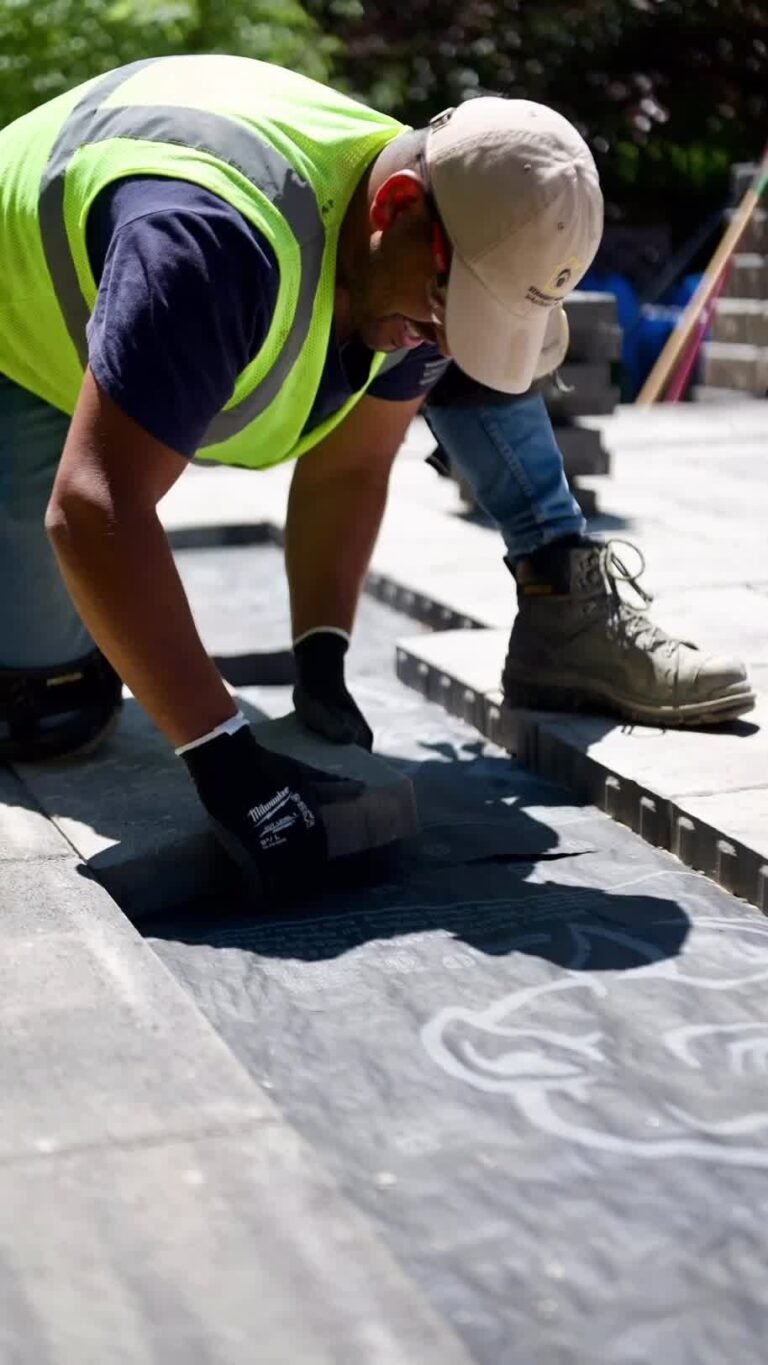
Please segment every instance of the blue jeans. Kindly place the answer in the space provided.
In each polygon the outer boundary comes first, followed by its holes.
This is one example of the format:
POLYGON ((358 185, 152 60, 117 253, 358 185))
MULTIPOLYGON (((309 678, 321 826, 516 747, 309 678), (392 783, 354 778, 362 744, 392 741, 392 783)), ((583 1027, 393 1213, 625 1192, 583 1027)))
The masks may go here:
POLYGON ((542 396, 529 394, 503 403, 475 401, 445 406, 428 405, 426 416, 430 426, 455 468, 473 489, 478 503, 498 526, 513 561, 564 536, 585 533, 586 523, 566 481, 562 458, 542 396))
POLYGON ((81 658, 93 648, 93 641, 83 625, 65 587, 44 526, 44 516, 69 425, 69 417, 0 375, 0 667, 18 668, 55 667, 81 658))
MULTIPOLYGON (((0 375, 0 585, 0 667, 54 667, 84 657, 94 646, 69 597, 44 528, 44 517, 69 424, 68 417, 0 375)), ((516 559, 564 535, 583 532, 586 525, 565 481, 562 459, 543 400, 535 394, 500 404, 471 403, 455 406, 430 406, 426 416, 453 463, 474 490, 479 503, 498 525, 511 557, 516 559)))

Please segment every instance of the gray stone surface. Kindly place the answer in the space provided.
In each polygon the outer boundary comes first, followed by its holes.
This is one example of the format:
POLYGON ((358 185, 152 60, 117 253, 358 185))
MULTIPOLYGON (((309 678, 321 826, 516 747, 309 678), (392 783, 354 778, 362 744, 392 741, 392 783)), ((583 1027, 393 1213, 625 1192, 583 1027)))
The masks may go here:
POLYGON ((764 347, 768 346, 768 302, 756 299, 721 299, 718 304, 712 326, 712 336, 714 341, 742 343, 764 347))
POLYGON ((609 473, 610 467, 609 455, 603 443, 599 432, 582 426, 559 426, 555 420, 556 437, 564 458, 565 469, 569 478, 587 475, 604 475, 609 473))
MULTIPOLYGON (((135 702, 128 700, 118 733, 97 753, 81 761, 18 765, 23 781, 55 825, 117 901, 131 915, 150 913, 231 887, 235 873, 210 830, 184 766, 135 702)), ((331 857, 343 857, 413 834, 418 823, 409 782, 355 746, 336 746, 301 731, 293 722, 267 720, 245 697, 244 710, 257 728, 260 742, 322 768, 366 783, 366 790, 356 799, 327 808, 325 819, 331 857)))
POLYGON ((724 296, 738 298, 754 298, 765 299, 768 295, 768 257, 755 252, 740 252, 734 255, 731 269, 723 291, 724 296))
POLYGON ((377 1365, 469 1365, 469 1358, 454 1336, 421 1299, 360 1216, 345 1202, 314 1160, 310 1169, 307 1148, 284 1123, 241 1135, 179 1136, 140 1148, 118 1146, 20 1164, 0 1171, 0 1348, 4 1365, 243 1365, 336 1365, 340 1362, 373 1362, 377 1365))
POLYGON ((169 1133, 237 1130, 243 1123, 273 1121, 269 1105, 238 1068, 214 1036, 209 1038, 201 1020, 100 886, 86 876, 73 859, 8 862, 1 867, 3 952, 0 964, 0 1088, 3 1098, 3 1123, 0 1129, 0 1164, 29 1156, 111 1143, 147 1143, 169 1133))
POLYGON ((621 353, 621 330, 618 324, 616 298, 610 294, 586 291, 576 291, 565 300, 565 309, 568 319, 570 334, 568 361, 590 361, 618 359, 621 353))
POLYGON ((373 883, 340 888, 318 899, 299 916, 253 920, 236 907, 154 927, 152 943, 239 1057, 313 1146, 480 1365, 691 1360, 701 1365, 762 1362, 766 1318, 763 1288, 766 1179, 764 1073, 768 931, 759 915, 524 770, 419 697, 354 678, 353 684, 391 761, 408 764, 425 825, 417 849, 403 851, 373 883))
MULTIPOLYGON (((601 414, 613 412, 619 400, 619 390, 611 383, 611 367, 608 361, 583 361, 568 360, 558 371, 556 380, 545 382, 542 390, 554 425, 569 423, 574 418, 587 414, 601 414)), ((592 470, 586 467, 567 472, 581 473, 594 472, 607 472, 607 464, 592 470)))
POLYGON ((0 864, 12 860, 38 860, 46 858, 71 857, 73 851, 71 847, 41 810, 30 792, 16 776, 10 768, 0 765, 0 864))
POLYGON ((308 731, 292 714, 254 726, 257 740, 272 751, 297 759, 331 775, 362 782, 366 789, 351 801, 330 805, 322 812, 330 858, 353 855, 388 844, 398 839, 414 836, 418 830, 418 819, 412 786, 409 780, 381 759, 354 745, 335 745, 308 731))
POLYGON ((630 726, 601 716, 573 716, 510 710, 503 706, 499 684, 507 643, 506 631, 454 631, 398 643, 397 668, 400 679, 513 752, 545 776, 568 785, 655 844, 671 849, 682 859, 763 908, 762 866, 768 861, 768 700, 740 722, 708 731, 660 729, 649 726, 630 726), (724 838, 733 845, 733 859, 723 859, 717 840, 724 838), (680 818, 691 822, 691 838, 680 837, 680 818))
MULTIPOLYGON (((602 437, 611 459, 611 479, 599 481, 602 514, 592 523, 595 532, 628 538, 641 547, 649 566, 642 583, 658 595, 651 613, 667 628, 718 652, 745 657, 754 680, 764 691, 767 681, 762 586, 768 579, 765 526, 768 513, 765 452, 768 442, 768 405, 744 396, 737 403, 661 405, 648 409, 621 406, 611 418, 584 418, 582 425, 594 442, 602 437)), ((499 537, 484 525, 465 519, 453 481, 438 479, 422 462, 434 443, 423 423, 416 421, 395 467, 387 514, 373 560, 371 582, 377 596, 410 615, 442 630, 478 625, 498 629, 505 640, 514 614, 514 597, 499 537)), ((228 470, 199 484, 199 496, 169 507, 170 518, 210 520, 210 506, 238 506, 242 493, 226 482, 228 470)), ((621 801, 610 795, 610 808, 624 810, 635 827, 658 833, 658 823, 640 803, 649 791, 597 762, 591 765, 590 783, 612 776, 621 786, 621 801)), ((438 697, 461 715, 479 714, 477 699, 451 669, 428 669, 430 696, 438 697)), ((572 332, 582 318, 586 334, 597 316, 609 327, 615 300, 605 294, 585 303, 578 294, 569 313, 572 332)), ((496 671, 487 677, 491 735, 500 735, 496 671)), ((274 508, 275 524, 282 524, 278 505, 286 487, 277 489, 269 474, 263 502, 274 508)), ((729 764, 755 748, 749 737, 732 747, 729 764)), ((704 754, 711 753, 707 732, 689 738, 704 754)), ((577 752, 580 782, 589 763, 589 748, 577 752)), ((484 647, 475 637, 461 652, 479 657, 484 647)), ((559 779, 569 781, 569 759, 557 757, 559 779)), ((629 738, 628 747, 638 752, 639 741, 629 738)), ((700 770, 702 760, 691 755, 691 762, 700 770)), ((725 785, 734 786, 727 770, 725 785)))
POLYGON ((763 346, 729 342, 707 341, 702 348, 701 378, 703 385, 742 390, 759 397, 763 396, 768 388, 768 346, 763 346))
POLYGON ((210 831, 206 817, 182 763, 136 703, 128 699, 116 734, 92 756, 67 762, 17 765, 18 774, 48 816, 119 904, 131 915, 143 908, 157 909, 169 903, 180 904, 232 881, 228 861, 210 831))
MULTIPOLYGON (((764 208, 759 207, 754 209, 748 225, 740 241, 740 250, 747 252, 754 252, 764 255, 768 255, 768 214, 764 208)), ((734 217, 736 209, 727 211, 729 220, 734 217)))
MULTIPOLYGON (((134 701, 127 700, 117 734, 106 745, 83 761, 19 766, 30 802, 38 801, 54 825, 35 815, 40 840, 77 851, 115 898, 132 916, 151 913, 232 887, 234 872, 212 835, 185 768, 134 701)), ((179 552, 176 556, 204 642, 211 652, 237 657, 237 651, 276 650, 290 639, 287 591, 281 551, 271 545, 255 545, 179 552)), ((353 805, 333 808, 328 834, 335 857, 414 833, 416 817, 410 785, 402 775, 352 747, 327 744, 280 722, 275 733, 295 755, 335 773, 345 767, 349 775, 368 783, 370 789, 353 805)), ((391 668, 394 635, 387 610, 366 602, 352 655, 362 649, 372 678, 391 668)), ((244 688, 238 694, 253 725, 270 722, 259 738, 269 744, 272 722, 290 707, 290 694, 278 688, 278 710, 268 708, 269 690, 244 688)), ((38 854, 43 844, 34 843, 23 827, 27 848, 38 854)), ((8 773, 8 781, 19 798, 25 789, 8 773)), ((0 821, 8 823, 13 812, 0 803, 0 821)))
MULTIPOLYGON (((0 1222, 0 1324, 24 1365, 61 1358, 69 1365, 124 1358, 243 1361, 258 1341, 267 1360, 448 1361, 460 1357, 416 1296, 420 1291, 483 1365, 694 1359, 697 1365, 762 1362, 764 1335, 763 1100, 768 952, 764 922, 721 891, 482 743, 478 735, 386 676, 396 630, 378 604, 367 602, 372 659, 352 659, 351 684, 390 763, 414 781, 425 816, 423 832, 358 880, 332 887, 297 914, 257 918, 242 899, 185 907, 152 927, 152 943, 244 1066, 315 1150, 296 1175, 291 1133, 269 1118, 190 1128, 144 1139, 14 1156, 0 1222), (376 1227, 418 1290, 412 1291, 342 1201, 328 1205, 319 1161, 376 1227), (299 1228, 304 1239, 289 1260, 282 1255, 299 1228)), ((108 989, 91 988, 99 1014, 137 992, 124 949, 102 931, 95 956, 112 968, 108 989)), ((176 1017, 174 1047, 191 1046, 193 1080, 213 1064, 193 1015, 176 1017)), ((267 716, 286 711, 286 689, 258 688, 247 696, 267 716)), ((31 932, 29 881, 20 890, 18 923, 31 932)), ((172 1064, 194 1094, 178 1052, 172 1064)), ((646 804, 646 826, 659 815, 646 804)))
POLYGON ((389 1365, 467 1360, 458 1343, 417 1295, 363 1219, 339 1194, 337 1187, 102 889, 80 874, 74 860, 9 861, 1 867, 3 948, 0 976, 0 1085, 4 1113, 0 1133, 0 1356, 6 1365, 164 1365, 171 1361, 240 1365, 258 1359, 276 1363, 370 1360, 389 1365))

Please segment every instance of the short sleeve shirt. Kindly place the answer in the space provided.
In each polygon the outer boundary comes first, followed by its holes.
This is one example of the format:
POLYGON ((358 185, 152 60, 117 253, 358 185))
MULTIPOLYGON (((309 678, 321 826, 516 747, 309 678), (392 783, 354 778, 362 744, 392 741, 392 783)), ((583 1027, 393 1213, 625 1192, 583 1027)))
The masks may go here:
MULTIPOLYGON (((279 281, 279 265, 267 239, 236 210, 214 194, 190 182, 160 177, 132 177, 115 182, 97 196, 87 222, 87 250, 99 291, 87 333, 90 367, 102 389, 134 420, 157 439, 187 458, 194 454, 212 420, 231 398, 238 375, 257 354, 267 335, 276 304, 279 281)), ((324 370, 304 432, 310 431, 339 409, 366 380, 372 353, 357 336, 340 346, 332 328, 324 370)), ((424 343, 376 378, 367 392, 394 402, 427 393, 449 365, 436 347, 424 343)))

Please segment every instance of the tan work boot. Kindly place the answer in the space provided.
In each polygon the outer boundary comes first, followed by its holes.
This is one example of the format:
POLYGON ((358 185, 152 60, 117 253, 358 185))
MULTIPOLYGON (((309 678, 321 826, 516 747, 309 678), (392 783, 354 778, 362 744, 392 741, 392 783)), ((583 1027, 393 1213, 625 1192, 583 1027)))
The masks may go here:
POLYGON ((671 638, 646 618, 645 609, 652 599, 636 582, 645 565, 638 547, 628 546, 641 558, 637 574, 629 572, 615 550, 623 541, 555 543, 513 567, 518 589, 518 615, 513 626, 502 682, 506 703, 530 709, 608 711, 637 721, 664 726, 706 726, 728 721, 753 709, 755 698, 742 663, 734 659, 703 655, 694 645, 671 638), (639 608, 620 597, 620 583, 630 583, 643 603, 639 608))

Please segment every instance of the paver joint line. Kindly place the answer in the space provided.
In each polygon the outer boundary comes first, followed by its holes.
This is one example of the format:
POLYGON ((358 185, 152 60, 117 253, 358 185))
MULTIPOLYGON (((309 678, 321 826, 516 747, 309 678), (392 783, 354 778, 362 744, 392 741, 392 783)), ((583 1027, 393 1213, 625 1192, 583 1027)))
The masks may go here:
POLYGON ((241 1122, 174 1128, 144 1137, 138 1136, 127 1139, 112 1137, 97 1141, 71 1142, 18 1153, 0 1158, 0 1170, 26 1165, 38 1164, 101 1151, 118 1152, 148 1151, 166 1146, 170 1143, 227 1140, 256 1134, 266 1129, 285 1128, 285 1121, 280 1114, 260 1115, 255 1113, 241 1122))

